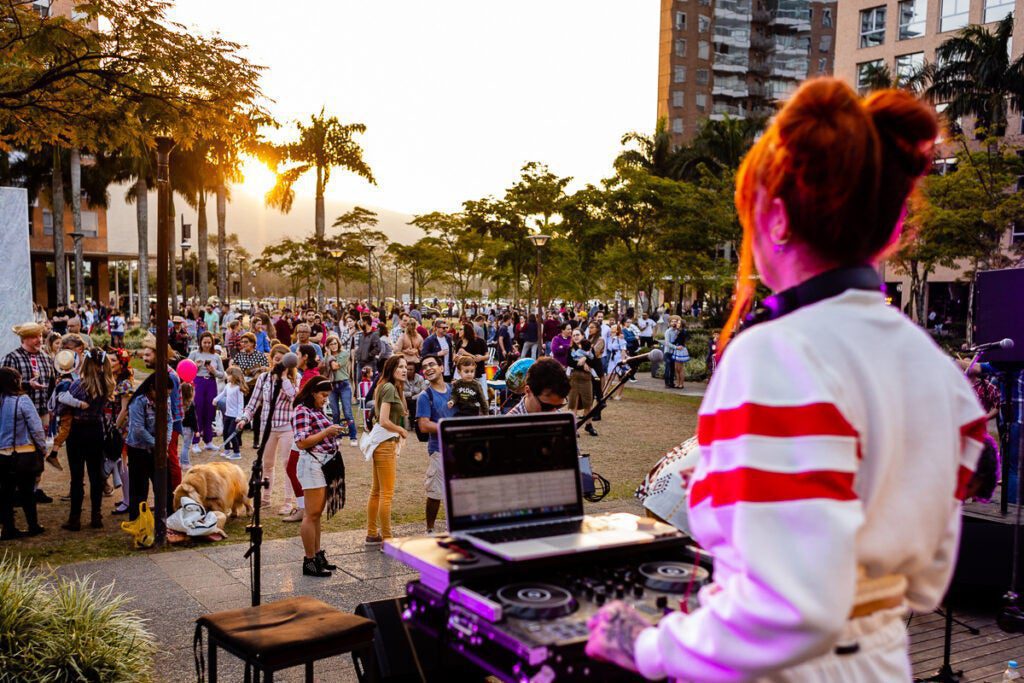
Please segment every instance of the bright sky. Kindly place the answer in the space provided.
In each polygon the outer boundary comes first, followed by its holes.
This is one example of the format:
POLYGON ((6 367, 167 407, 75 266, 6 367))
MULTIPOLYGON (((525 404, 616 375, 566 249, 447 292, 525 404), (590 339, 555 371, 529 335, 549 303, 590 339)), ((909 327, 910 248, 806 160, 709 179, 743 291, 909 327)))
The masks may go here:
MULTIPOLYGON (((178 0, 171 17, 204 33, 215 32, 247 46, 250 60, 268 67, 262 82, 275 116, 283 122, 307 117, 322 107, 345 122, 364 122, 369 130, 360 138, 378 187, 344 173, 335 174, 327 191, 330 198, 409 213, 458 209, 462 201, 500 193, 517 179, 520 167, 531 159, 546 162, 556 174, 575 177, 577 185, 609 176, 622 134, 631 130, 653 131, 656 115, 659 0, 308 0, 178 0)), ((272 177, 252 163, 242 190, 261 195, 272 177)), ((314 194, 311 177, 297 188, 300 194, 314 194)))

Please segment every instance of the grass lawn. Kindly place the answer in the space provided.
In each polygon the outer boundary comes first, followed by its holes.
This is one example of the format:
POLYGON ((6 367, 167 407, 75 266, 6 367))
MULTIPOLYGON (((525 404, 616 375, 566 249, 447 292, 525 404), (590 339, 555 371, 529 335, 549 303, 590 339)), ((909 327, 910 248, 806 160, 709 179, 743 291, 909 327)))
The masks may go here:
MULTIPOLYGON (((581 432, 581 451, 591 455, 593 469, 611 482, 611 492, 606 500, 619 507, 632 498, 634 489, 653 464, 666 452, 694 433, 699 398, 627 389, 622 400, 610 402, 602 421, 595 424, 600 436, 593 437, 581 432)), ((62 452, 63 473, 47 466, 41 485, 55 499, 54 503, 39 506, 40 521, 47 530, 42 536, 0 544, 0 552, 12 551, 41 563, 52 565, 133 554, 129 536, 120 530, 119 523, 127 517, 108 514, 120 496, 120 490, 103 500, 105 527, 99 531, 87 528, 75 533, 62 530, 59 525, 66 520, 68 503, 59 500, 59 496, 67 492, 69 478, 62 452)), ((412 438, 399 459, 393 518, 395 523, 409 523, 422 520, 424 515, 423 476, 426 446, 412 438)), ((347 506, 332 519, 324 521, 327 532, 363 528, 366 520, 365 506, 370 486, 371 468, 357 449, 345 446, 343 450, 347 469, 347 506)), ((283 523, 276 513, 282 503, 285 480, 283 463, 277 463, 270 510, 262 516, 267 539, 297 536, 298 524, 283 523)), ((230 542, 246 541, 245 519, 233 519, 226 524, 230 542)), ((253 457, 251 431, 244 435, 241 465, 247 474, 253 457)), ((193 464, 207 462, 220 456, 205 452, 193 456, 193 464)), ((89 519, 88 490, 82 522, 89 519)), ((603 502, 589 507, 598 511, 609 504, 603 502)), ((19 526, 25 525, 19 512, 19 526)), ((174 548, 169 549, 154 552, 173 552, 174 548)))

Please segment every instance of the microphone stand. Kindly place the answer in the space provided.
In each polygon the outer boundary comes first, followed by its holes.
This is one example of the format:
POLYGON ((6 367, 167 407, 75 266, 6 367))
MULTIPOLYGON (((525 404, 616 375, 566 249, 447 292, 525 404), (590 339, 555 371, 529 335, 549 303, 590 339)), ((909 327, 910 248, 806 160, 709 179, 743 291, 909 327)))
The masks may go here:
POLYGON ((251 606, 259 606, 261 601, 261 548, 263 540, 263 531, 260 520, 263 489, 269 489, 269 481, 263 475, 263 456, 273 420, 274 410, 281 390, 282 380, 278 375, 273 387, 268 418, 263 426, 263 436, 252 466, 247 495, 253 499, 253 512, 250 523, 246 528, 251 543, 243 557, 250 560, 251 592, 251 606))

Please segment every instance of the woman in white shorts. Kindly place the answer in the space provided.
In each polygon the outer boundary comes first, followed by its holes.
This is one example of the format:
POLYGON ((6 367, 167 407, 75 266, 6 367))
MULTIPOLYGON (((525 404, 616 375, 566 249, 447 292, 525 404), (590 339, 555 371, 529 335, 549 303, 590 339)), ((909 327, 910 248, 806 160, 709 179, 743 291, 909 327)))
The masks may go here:
POLYGON ((330 382, 322 377, 315 377, 306 383, 295 399, 292 421, 294 444, 300 451, 297 467, 297 476, 304 492, 306 505, 305 516, 301 524, 300 533, 304 549, 303 574, 309 576, 328 577, 337 567, 328 562, 321 544, 321 517, 327 501, 327 484, 322 468, 338 451, 340 434, 345 430, 339 425, 335 425, 322 410, 331 392, 330 382))

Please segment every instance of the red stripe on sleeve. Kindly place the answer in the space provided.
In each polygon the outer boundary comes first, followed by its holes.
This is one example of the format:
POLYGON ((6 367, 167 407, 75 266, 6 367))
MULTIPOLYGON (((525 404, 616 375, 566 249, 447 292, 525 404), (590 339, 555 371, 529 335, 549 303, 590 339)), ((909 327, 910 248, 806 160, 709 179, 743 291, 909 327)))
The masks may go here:
POLYGON ((838 436, 857 437, 858 433, 834 404, 822 402, 795 406, 770 406, 747 402, 737 407, 699 416, 698 427, 698 440, 701 445, 708 445, 715 441, 731 439, 748 434, 777 437, 824 436, 838 436))
POLYGON ((988 434, 987 427, 987 419, 983 417, 964 425, 960 429, 961 437, 972 439, 980 443, 984 443, 986 435, 988 434))
POLYGON ((854 473, 827 470, 791 473, 772 472, 753 468, 738 468, 733 470, 709 473, 704 479, 694 483, 690 493, 690 505, 694 506, 709 498, 713 507, 721 507, 743 502, 767 503, 814 499, 827 499, 841 501, 855 500, 857 496, 853 489, 854 473))
POLYGON ((974 473, 972 470, 964 466, 960 466, 957 478, 957 486, 955 494, 957 499, 962 502, 966 499, 967 493, 968 485, 974 473))

